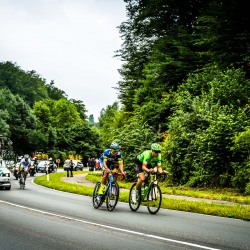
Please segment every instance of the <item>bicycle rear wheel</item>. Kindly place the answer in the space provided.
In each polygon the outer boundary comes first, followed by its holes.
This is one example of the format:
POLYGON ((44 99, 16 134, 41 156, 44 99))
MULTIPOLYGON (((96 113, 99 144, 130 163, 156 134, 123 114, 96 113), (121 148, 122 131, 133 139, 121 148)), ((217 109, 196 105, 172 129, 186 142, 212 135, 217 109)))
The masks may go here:
POLYGON ((23 174, 21 174, 19 179, 20 189, 24 189, 25 187, 24 183, 24 179, 23 174))
POLYGON ((103 202, 102 198, 98 193, 99 190, 101 185, 101 182, 97 182, 94 189, 93 194, 93 199, 92 197, 94 209, 95 207, 96 209, 100 207, 101 206, 103 202))
POLYGON ((113 211, 115 207, 117 204, 119 197, 119 185, 115 182, 114 181, 111 185, 109 190, 108 193, 106 200, 107 207, 108 211, 113 211))
POLYGON ((129 205, 131 210, 133 211, 137 211, 141 203, 141 190, 138 190, 137 194, 136 195, 136 200, 133 200, 133 194, 136 190, 136 183, 134 183, 131 188, 129 194, 129 205))
POLYGON ((152 185, 147 196, 147 205, 148 211, 152 214, 156 214, 159 210, 161 206, 162 199, 162 195, 160 187, 156 184, 152 184, 152 185))

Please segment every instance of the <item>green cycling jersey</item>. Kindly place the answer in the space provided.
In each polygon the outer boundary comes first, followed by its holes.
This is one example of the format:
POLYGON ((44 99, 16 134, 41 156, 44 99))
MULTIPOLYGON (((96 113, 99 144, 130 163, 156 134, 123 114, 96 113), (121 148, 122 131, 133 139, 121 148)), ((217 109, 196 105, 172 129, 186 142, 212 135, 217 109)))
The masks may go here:
POLYGON ((138 154, 137 158, 141 163, 147 165, 148 167, 148 165, 152 167, 161 166, 161 153, 159 153, 157 157, 152 157, 152 152, 151 150, 147 150, 145 151, 139 155, 138 154))

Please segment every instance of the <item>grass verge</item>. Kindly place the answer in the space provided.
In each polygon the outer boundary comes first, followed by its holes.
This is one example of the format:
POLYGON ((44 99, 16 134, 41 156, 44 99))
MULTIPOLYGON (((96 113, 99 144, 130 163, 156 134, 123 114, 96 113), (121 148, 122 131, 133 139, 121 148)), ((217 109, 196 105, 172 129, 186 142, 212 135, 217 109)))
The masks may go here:
MULTIPOLYGON (((229 205, 213 203, 208 203, 201 201, 194 201, 180 200, 168 198, 163 197, 161 208, 183 211, 204 214, 232 218, 245 220, 250 221, 250 205, 243 205, 239 204, 229 205)), ((92 196, 93 192, 93 187, 89 187, 76 184, 72 184, 67 182, 61 181, 62 177, 66 177, 66 172, 61 172, 63 173, 50 174, 48 182, 46 176, 46 175, 41 176, 34 179, 35 183, 49 188, 77 194, 81 195, 92 196)), ((92 173, 86 176, 85 178, 95 183, 100 180, 100 174, 92 173)), ((128 202, 128 192, 121 190, 120 193, 119 201, 128 202)), ((122 182, 118 181, 120 188, 130 189, 132 183, 122 182)), ((163 193, 167 192, 164 187, 161 187, 163 193)), ((76 172, 73 174, 81 174, 84 172, 76 172)))

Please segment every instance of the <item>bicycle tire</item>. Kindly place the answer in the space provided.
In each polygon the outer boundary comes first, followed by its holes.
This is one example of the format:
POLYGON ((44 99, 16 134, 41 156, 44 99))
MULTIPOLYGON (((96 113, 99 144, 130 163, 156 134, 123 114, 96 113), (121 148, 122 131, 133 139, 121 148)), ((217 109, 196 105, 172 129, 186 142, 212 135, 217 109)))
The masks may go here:
POLYGON ((156 184, 152 184, 148 193, 147 198, 147 205, 148 211, 152 214, 156 214, 159 210, 161 206, 162 199, 162 195, 160 187, 156 184))
POLYGON ((23 186, 24 180, 23 174, 21 174, 19 179, 20 189, 24 189, 24 184, 23 186))
POLYGON ((111 185, 109 191, 108 189, 108 194, 106 199, 106 203, 108 211, 113 211, 117 204, 119 197, 119 185, 115 182, 114 181, 111 185))
POLYGON ((96 209, 100 207, 102 204, 103 203, 102 198, 98 193, 99 190, 101 185, 101 182, 97 182, 94 189, 93 193, 93 197, 92 199, 94 208, 96 209))
POLYGON ((136 202, 133 202, 132 197, 133 190, 134 192, 136 189, 136 183, 135 183, 131 186, 129 194, 129 205, 131 210, 135 212, 136 211, 137 211, 141 204, 141 190, 139 190, 139 192, 137 194, 136 198, 136 202))

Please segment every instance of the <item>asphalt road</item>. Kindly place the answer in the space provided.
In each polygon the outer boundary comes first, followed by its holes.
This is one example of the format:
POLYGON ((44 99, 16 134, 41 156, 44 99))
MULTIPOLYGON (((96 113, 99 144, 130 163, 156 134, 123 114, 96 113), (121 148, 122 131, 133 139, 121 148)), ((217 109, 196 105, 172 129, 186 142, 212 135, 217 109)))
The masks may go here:
POLYGON ((107 211, 104 203, 100 209, 94 209, 92 205, 92 199, 89 197, 56 191, 35 185, 31 182, 33 178, 28 177, 25 190, 20 190, 17 180, 12 180, 12 187, 10 191, 4 190, 0 190, 0 249, 8 250, 11 249, 61 249, 117 249, 121 250, 126 249, 155 249, 244 249, 250 249, 250 223, 245 221, 219 217, 162 209, 155 215, 149 214, 146 207, 142 207, 136 212, 132 212, 126 203, 119 202, 114 211, 112 212, 107 211))

